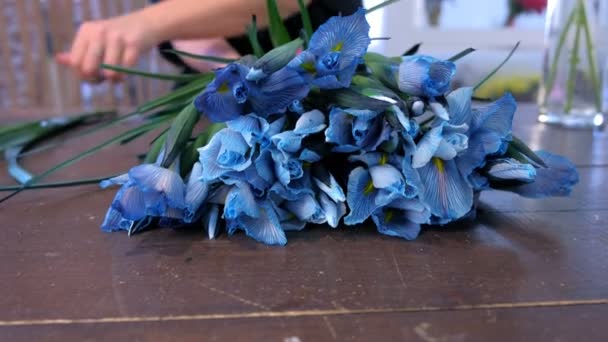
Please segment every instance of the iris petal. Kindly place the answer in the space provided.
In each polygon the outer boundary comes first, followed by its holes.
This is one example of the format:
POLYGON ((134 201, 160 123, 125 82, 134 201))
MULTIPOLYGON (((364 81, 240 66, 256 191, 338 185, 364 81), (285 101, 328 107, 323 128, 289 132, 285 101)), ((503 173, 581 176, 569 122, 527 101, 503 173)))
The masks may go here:
POLYGON ((308 82, 295 70, 288 68, 283 68, 278 71, 268 76, 258 83, 250 85, 249 93, 250 93, 249 101, 255 113, 262 116, 266 116, 277 113, 283 113, 286 109, 293 101, 303 99, 308 93, 310 88, 308 82))
POLYGON ((379 165, 373 166, 369 168, 369 172, 372 179, 372 183, 376 189, 394 188, 396 189, 403 190, 404 185, 404 181, 403 176, 401 172, 391 165, 386 164, 384 165, 379 165))
POLYGON ((398 73, 398 85, 400 90, 409 95, 418 96, 435 97, 440 96, 447 92, 456 70, 455 63, 448 61, 442 61, 429 56, 418 55, 406 56, 402 58, 398 73))
POLYGON ((202 165, 198 162, 193 165, 193 166, 186 188, 186 194, 185 199, 186 207, 184 213, 184 222, 193 222, 200 207, 207 198, 209 191, 209 186, 207 182, 202 181, 199 179, 202 173, 202 165))
POLYGON ((202 220, 204 227, 206 227, 209 239, 213 239, 216 237, 218 229, 219 213, 219 206, 215 204, 210 204, 202 220))
POLYGON ((536 177, 534 182, 514 187, 507 189, 522 196, 532 198, 541 198, 551 196, 569 196, 573 186, 580 180, 576 168, 572 162, 566 158, 561 156, 555 155, 545 151, 539 151, 535 153, 546 163, 547 168, 538 168, 536 177))
POLYGON ((247 114, 249 115, 242 116, 234 120, 228 121, 226 124, 228 128, 241 134, 249 146, 253 146, 253 143, 259 141, 259 138, 265 135, 269 128, 268 122, 264 119, 257 116, 253 114, 247 114))
POLYGON ((345 66, 350 66, 354 60, 360 58, 366 52, 370 42, 369 34, 370 26, 365 17, 365 9, 360 9, 352 15, 343 17, 339 16, 330 18, 329 20, 318 28, 312 36, 309 43, 309 49, 319 56, 334 51, 340 53, 339 64, 338 68, 342 69, 345 66))
POLYGON ((471 108, 471 101, 474 91, 472 87, 462 87, 464 88, 459 88, 453 91, 446 97, 450 114, 450 123, 456 125, 465 124, 470 125, 472 119, 471 108))
POLYGON ((317 110, 313 110, 302 114, 296 123, 293 132, 297 134, 303 135, 307 135, 320 132, 326 127, 325 120, 325 115, 321 111, 317 110))
POLYGON ((102 231, 109 232, 124 230, 129 230, 133 225, 135 221, 126 219, 122 216, 120 212, 112 207, 110 207, 107 212, 103 222, 101 226, 102 231))
POLYGON ((443 125, 440 125, 433 128, 425 134, 418 144, 416 149, 413 155, 412 164, 413 168, 419 168, 425 166, 432 158, 439 147, 443 138, 443 125))
POLYGON ((329 174, 329 178, 327 183, 324 182, 317 178, 313 178, 315 183, 319 188, 323 192, 328 196, 334 201, 339 202, 346 200, 343 190, 339 184, 338 184, 333 175, 329 174))
POLYGON ((432 214, 440 219, 440 223, 454 220, 462 217, 469 212, 473 204, 473 191, 463 176, 458 169, 454 160, 444 161, 435 157, 432 162, 423 167, 418 170, 424 185, 421 195, 422 200, 429 206, 432 214))
POLYGON ((337 202, 332 199, 325 193, 319 193, 319 202, 327 220, 327 224, 333 228, 337 228, 339 224, 341 218, 345 215, 346 211, 346 205, 342 202, 337 202))
POLYGON ((142 191, 147 192, 154 191, 164 195, 169 205, 174 208, 185 208, 185 186, 182 179, 176 172, 151 164, 142 164, 131 169, 128 174, 130 178, 142 191))
POLYGON ((320 213, 321 209, 317 201, 313 197, 312 195, 305 195, 293 201, 288 201, 285 205, 286 208, 297 217, 300 221, 308 221, 317 220, 320 213))
POLYGON ((378 210, 371 216, 376 225, 378 232, 390 236, 403 238, 407 240, 414 240, 419 234, 421 229, 419 224, 409 220, 405 212, 388 208, 383 209, 385 210, 378 210))
POLYGON ((258 218, 254 218, 246 216, 241 217, 238 219, 238 223, 241 229, 245 230, 246 234, 256 240, 269 245, 285 245, 287 241, 285 234, 281 227, 281 223, 275 210, 269 203, 263 203, 261 206, 261 213, 258 218))
POLYGON ((364 222, 378 207, 375 200, 378 192, 373 186, 371 177, 367 170, 361 167, 356 167, 350 174, 348 179, 347 194, 347 202, 351 212, 344 218, 344 223, 348 225, 353 225, 364 222))
POLYGON ((112 203, 112 208, 116 209, 126 220, 136 221, 146 217, 146 205, 143 192, 131 184, 126 184, 119 190, 112 203))
POLYGON ((244 215, 254 218, 260 217, 260 210, 252 192, 247 184, 241 184, 238 186, 233 187, 226 197, 224 211, 224 217, 227 219, 235 219, 244 215))
POLYGON ((504 180, 516 180, 526 182, 532 182, 536 176, 536 169, 530 164, 523 164, 513 159, 509 158, 495 160, 489 168, 488 173, 491 177, 504 180))

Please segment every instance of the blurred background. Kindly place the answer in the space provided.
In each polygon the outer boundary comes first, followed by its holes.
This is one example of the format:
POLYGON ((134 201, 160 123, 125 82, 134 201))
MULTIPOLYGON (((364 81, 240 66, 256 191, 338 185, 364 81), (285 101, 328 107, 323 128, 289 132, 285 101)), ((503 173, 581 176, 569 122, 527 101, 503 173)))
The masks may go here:
MULTIPOLYGON (((123 83, 115 85, 107 83, 96 85, 81 81, 68 69, 57 64, 54 60, 55 53, 68 50, 77 28, 83 21, 99 18, 104 18, 128 12, 146 5, 148 0, 0 0, 0 108, 4 110, 9 109, 14 113, 19 111, 30 112, 49 111, 55 113, 134 106, 146 100, 164 93, 171 88, 172 84, 168 82, 129 77, 123 83)), ((171 71, 172 67, 162 60, 158 52, 154 51, 140 59, 137 68, 157 72, 171 71)))
MULTIPOLYGON (((371 37, 390 37, 390 40, 375 40, 370 50, 392 55, 401 54, 414 44, 423 42, 420 52, 441 57, 448 57, 468 47, 473 47, 478 50, 459 62, 456 84, 474 84, 503 59, 517 41, 523 42, 520 49, 498 76, 479 90, 478 96, 493 97, 507 90, 513 91, 520 100, 534 100, 538 87, 543 41, 543 34, 546 0, 402 0, 372 14, 368 18, 372 26, 371 37)), ((86 20, 111 16, 134 10, 145 5, 147 0, 0 0, 0 109, 16 112, 39 111, 66 112, 131 106, 164 93, 172 86, 169 82, 146 80, 130 77, 124 83, 116 85, 107 84, 95 85, 80 81, 67 69, 57 65, 53 59, 54 53, 68 49, 78 25, 86 20)), ((156 50, 140 59, 137 68, 157 72, 170 72, 172 67, 160 58, 156 50)), ((368 8, 384 0, 365 0, 365 4, 368 8)))

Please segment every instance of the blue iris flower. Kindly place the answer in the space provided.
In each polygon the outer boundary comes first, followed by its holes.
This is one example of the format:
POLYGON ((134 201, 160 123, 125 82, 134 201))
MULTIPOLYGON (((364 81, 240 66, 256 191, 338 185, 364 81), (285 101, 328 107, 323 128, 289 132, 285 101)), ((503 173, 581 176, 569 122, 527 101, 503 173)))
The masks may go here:
POLYGON ((215 134, 206 146, 199 149, 200 164, 204 165, 201 176, 201 180, 208 182, 216 181, 219 178, 228 178, 236 173, 241 172, 245 170, 252 165, 252 157, 255 149, 247 143, 242 134, 231 129, 225 128, 215 134))
POLYGON ((244 114, 246 109, 245 103, 249 94, 249 90, 248 86, 243 80, 248 68, 238 63, 233 63, 215 71, 215 78, 195 100, 194 104, 198 112, 208 117, 211 121, 218 122, 223 122, 234 119, 244 114))
POLYGON ((348 179, 347 194, 346 195, 348 206, 352 211, 345 217, 344 222, 348 225, 352 225, 361 223, 367 219, 373 212, 397 199, 406 197, 405 193, 406 183, 402 172, 395 166, 388 163, 375 165, 368 168, 358 167, 351 171, 348 179))
POLYGON ((271 245, 285 245, 287 241, 285 234, 281 226, 280 219, 274 204, 267 198, 257 198, 252 192, 248 184, 241 183, 233 187, 226 197, 224 211, 224 218, 226 221, 229 233, 232 234, 238 229, 244 230, 247 235, 258 241, 271 245))
POLYGON ((452 125, 444 121, 439 121, 439 124, 432 128, 425 134, 418 144, 416 150, 413 154, 412 166, 416 169, 425 165, 434 157, 446 160, 454 159, 458 154, 464 151, 468 148, 468 137, 466 134, 469 127, 465 124, 457 125, 452 125))
POLYGON ((516 109, 516 104, 512 96, 508 94, 491 104, 478 108, 471 108, 472 88, 460 88, 447 96, 450 119, 446 122, 438 120, 419 142, 412 163, 417 169, 423 184, 421 198, 430 207, 434 223, 442 224, 464 217, 473 207, 474 191, 485 187, 486 183, 476 170, 483 167, 488 156, 504 154, 511 137, 511 127, 513 115, 516 109))
POLYGON ((113 184, 123 184, 114 199, 102 225, 102 229, 111 231, 128 229, 133 222, 143 219, 148 216, 178 218, 186 207, 185 198, 185 186, 179 174, 171 170, 152 164, 143 164, 132 168, 126 175, 103 182, 103 187, 113 184))
POLYGON ((285 112, 289 105, 304 98, 310 90, 310 82, 295 70, 286 67, 282 68, 259 81, 250 81, 245 78, 250 68, 240 63, 233 63, 215 71, 215 78, 195 100, 194 105, 200 113, 209 117, 212 122, 223 122, 235 119, 242 115, 252 112, 264 117, 273 114, 285 112))
POLYGON ((558 155, 555 155, 545 151, 539 151, 535 153, 543 160, 547 167, 540 167, 536 169, 536 175, 533 182, 511 187, 505 189, 516 193, 522 196, 532 198, 541 198, 551 196, 568 196, 574 185, 578 183, 579 179, 578 173, 573 163, 566 158, 558 155))
POLYGON ((294 200, 287 200, 283 206, 287 209, 293 214, 301 221, 319 224, 324 223, 327 221, 323 210, 321 206, 314 196, 310 194, 303 194, 294 200))
POLYGON ((411 96, 421 96, 433 98, 445 94, 449 89, 453 77, 456 71, 456 67, 454 63, 450 61, 439 60, 433 57, 423 55, 403 56, 398 69, 398 86, 401 91, 411 96))
POLYGON ((412 240, 416 238, 420 232, 421 228, 420 224, 426 224, 430 223, 430 210, 418 199, 398 199, 378 209, 372 215, 372 219, 380 233, 391 236, 403 238, 408 240, 412 240))
POLYGON ((369 33, 370 27, 365 17, 365 9, 361 9, 349 16, 339 16, 330 18, 326 23, 320 26, 312 36, 309 42, 308 48, 290 62, 287 66, 313 78, 313 84, 322 89, 331 89, 348 87, 358 65, 362 62, 362 58, 370 43, 369 33))
POLYGON ((272 144, 271 153, 274 163, 275 174, 281 183, 286 186, 293 180, 301 178, 304 174, 303 163, 315 160, 319 156, 308 150, 303 150, 302 143, 303 139, 312 134, 318 133, 324 130, 326 126, 325 121, 325 115, 317 109, 303 114, 297 120, 293 129, 284 131, 271 137, 272 144))
POLYGON ((261 116, 265 117, 272 114, 284 113, 289 105, 295 101, 300 100, 307 96, 310 89, 309 81, 298 72, 288 67, 284 67, 260 81, 247 81, 248 89, 248 101, 253 112, 261 116))
POLYGON ((384 120, 383 116, 372 111, 366 110, 343 109, 335 107, 331 111, 329 115, 329 126, 325 132, 326 138, 326 142, 337 144, 332 149, 334 152, 347 153, 358 151, 374 151, 384 142, 390 139, 391 129, 388 123, 384 120))

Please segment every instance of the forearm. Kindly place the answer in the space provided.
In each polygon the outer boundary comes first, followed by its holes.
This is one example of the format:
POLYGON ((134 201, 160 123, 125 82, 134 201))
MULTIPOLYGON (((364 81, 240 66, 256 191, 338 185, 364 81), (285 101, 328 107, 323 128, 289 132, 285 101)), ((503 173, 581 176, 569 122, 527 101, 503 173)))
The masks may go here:
MULTIPOLYGON (((153 33, 156 40, 160 41, 180 39, 201 39, 219 37, 228 37, 238 35, 243 33, 247 24, 251 23, 251 15, 256 14, 258 26, 263 27, 267 25, 268 19, 266 5, 266 0, 167 0, 146 8, 133 14, 143 20, 153 33)), ((297 0, 277 0, 281 15, 285 17, 298 12, 299 8, 297 0)), ((310 0, 304 1, 309 4, 310 0)))

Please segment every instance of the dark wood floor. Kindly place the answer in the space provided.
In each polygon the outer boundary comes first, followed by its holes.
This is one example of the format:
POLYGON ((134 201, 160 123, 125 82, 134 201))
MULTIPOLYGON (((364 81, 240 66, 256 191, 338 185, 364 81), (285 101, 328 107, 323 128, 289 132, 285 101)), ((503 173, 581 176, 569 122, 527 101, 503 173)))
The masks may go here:
MULTIPOLYGON (((258 341, 320 341, 324 340, 423 341, 607 341, 608 333, 608 139, 605 133, 566 130, 535 124, 535 107, 523 105, 517 116, 515 132, 535 148, 544 148, 569 156, 580 168, 581 182, 568 199, 525 200, 507 193, 489 193, 482 195, 483 207, 476 222, 464 222, 448 228, 427 230, 413 243, 380 235, 370 226, 332 230, 324 227, 288 234, 289 244, 285 247, 267 247, 240 235, 209 241, 201 230, 157 230, 129 238, 124 234, 104 234, 97 229, 115 190, 101 191, 93 186, 25 192, 0 207, 0 341, 69 340, 93 340, 258 341)), ((99 176, 127 169, 134 161, 138 146, 127 148, 112 148, 50 179, 99 176)), ((37 161, 26 160, 25 165, 37 171, 73 153, 77 148, 68 147, 49 153, 37 161)), ((101 137, 97 136, 79 141, 79 149, 101 137)), ((3 184, 10 182, 4 173, 0 178, 3 184)))

